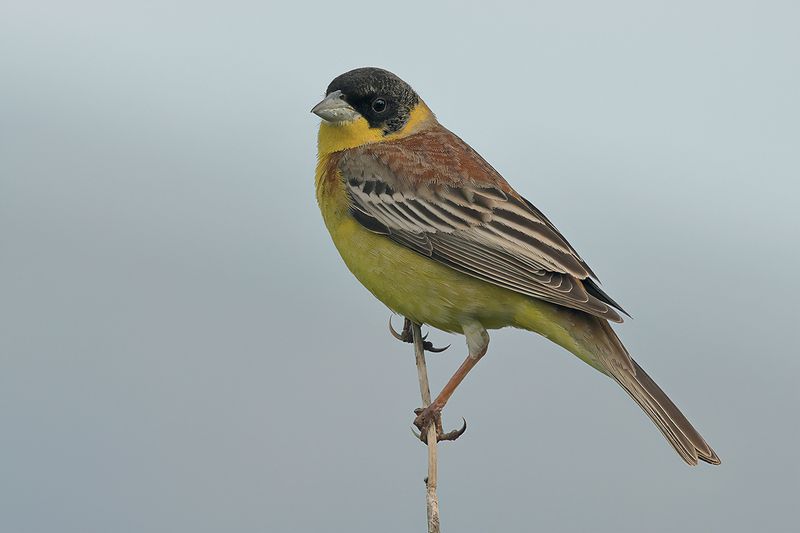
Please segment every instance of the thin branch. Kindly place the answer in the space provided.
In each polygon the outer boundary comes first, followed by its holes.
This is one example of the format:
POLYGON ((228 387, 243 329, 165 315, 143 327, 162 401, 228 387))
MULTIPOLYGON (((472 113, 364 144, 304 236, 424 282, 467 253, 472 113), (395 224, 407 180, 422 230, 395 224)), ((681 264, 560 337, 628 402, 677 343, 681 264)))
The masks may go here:
MULTIPOLYGON (((428 474, 426 480, 427 491, 426 493, 428 533, 440 533, 440 524, 437 488, 438 475, 437 468, 437 440, 436 423, 431 423, 427 430, 428 464, 428 474)), ((424 408, 431 404, 431 397, 426 366, 423 339, 420 325, 412 322, 412 330, 416 362, 418 373, 420 390, 424 408)))

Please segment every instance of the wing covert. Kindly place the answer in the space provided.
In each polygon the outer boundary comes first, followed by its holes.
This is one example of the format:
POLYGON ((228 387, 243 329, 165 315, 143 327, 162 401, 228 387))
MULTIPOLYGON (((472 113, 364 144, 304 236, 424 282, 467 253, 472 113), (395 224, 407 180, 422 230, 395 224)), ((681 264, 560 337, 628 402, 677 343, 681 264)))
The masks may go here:
POLYGON ((617 322, 623 321, 614 307, 620 307, 603 293, 591 278, 595 275, 548 219, 531 204, 519 195, 476 153, 464 143, 469 155, 481 159, 474 165, 436 164, 437 157, 427 158, 425 149, 436 145, 429 142, 420 149, 397 153, 402 147, 384 143, 355 150, 342 157, 339 166, 349 198, 351 215, 369 231, 383 234, 400 244, 463 273, 516 292, 582 311, 617 322), (475 179, 475 166, 485 174, 487 167, 495 175, 475 179))

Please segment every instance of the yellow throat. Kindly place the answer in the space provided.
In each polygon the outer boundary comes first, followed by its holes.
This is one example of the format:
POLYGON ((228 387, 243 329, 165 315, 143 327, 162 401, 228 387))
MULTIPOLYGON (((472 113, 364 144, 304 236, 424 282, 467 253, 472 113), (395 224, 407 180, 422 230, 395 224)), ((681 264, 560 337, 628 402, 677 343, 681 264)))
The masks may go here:
POLYGON ((368 121, 362 117, 346 123, 333 123, 322 121, 320 125, 318 136, 318 156, 322 158, 332 153, 372 143, 384 142, 406 137, 422 130, 431 125, 436 123, 436 117, 424 102, 420 101, 411 111, 408 120, 402 129, 385 135, 382 129, 370 127, 368 121))

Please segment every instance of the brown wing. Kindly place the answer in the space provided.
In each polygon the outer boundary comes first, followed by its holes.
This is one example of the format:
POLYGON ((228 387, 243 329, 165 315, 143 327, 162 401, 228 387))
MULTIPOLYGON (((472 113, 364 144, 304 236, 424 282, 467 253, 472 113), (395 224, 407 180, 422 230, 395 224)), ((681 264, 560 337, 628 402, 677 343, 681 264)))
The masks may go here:
POLYGON ((604 293, 592 279, 594 273, 546 217, 531 204, 516 193, 494 169, 463 141, 443 127, 439 127, 392 142, 368 145, 344 152, 339 162, 339 168, 345 180, 353 217, 369 230, 386 235, 395 241, 456 270, 507 289, 618 322, 623 321, 613 307, 621 308, 604 293))

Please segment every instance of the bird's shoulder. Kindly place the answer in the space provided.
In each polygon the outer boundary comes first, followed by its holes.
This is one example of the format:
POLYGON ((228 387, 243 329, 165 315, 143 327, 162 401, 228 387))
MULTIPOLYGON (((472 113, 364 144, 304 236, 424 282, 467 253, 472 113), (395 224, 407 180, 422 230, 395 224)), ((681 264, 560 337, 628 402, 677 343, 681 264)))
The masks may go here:
POLYGON ((399 188, 412 190, 450 188, 493 188, 516 198, 521 198, 501 175, 473 148, 450 130, 437 123, 432 127, 402 138, 385 142, 368 144, 344 151, 337 163, 344 173, 361 176, 369 172, 375 173, 380 172, 385 179, 393 180, 399 188))

